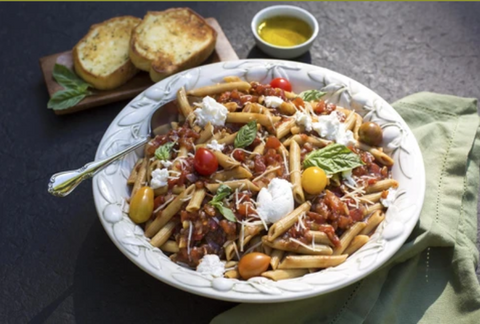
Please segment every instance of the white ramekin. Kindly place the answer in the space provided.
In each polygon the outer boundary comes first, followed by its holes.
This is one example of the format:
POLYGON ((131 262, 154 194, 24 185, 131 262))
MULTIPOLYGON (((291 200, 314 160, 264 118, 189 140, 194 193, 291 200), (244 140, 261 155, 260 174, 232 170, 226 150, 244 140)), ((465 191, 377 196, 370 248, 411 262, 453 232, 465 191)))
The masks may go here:
POLYGON ((265 53, 275 58, 288 59, 297 57, 307 52, 313 44, 318 34, 319 28, 318 23, 314 16, 304 9, 295 6, 283 5, 279 5, 275 6, 271 6, 263 9, 256 14, 252 20, 251 24, 251 28, 255 38, 257 46, 265 53), (305 42, 299 45, 288 47, 277 46, 266 42, 259 36, 257 30, 260 23, 264 20, 276 16, 288 16, 300 19, 304 21, 312 28, 313 32, 312 36, 305 42))

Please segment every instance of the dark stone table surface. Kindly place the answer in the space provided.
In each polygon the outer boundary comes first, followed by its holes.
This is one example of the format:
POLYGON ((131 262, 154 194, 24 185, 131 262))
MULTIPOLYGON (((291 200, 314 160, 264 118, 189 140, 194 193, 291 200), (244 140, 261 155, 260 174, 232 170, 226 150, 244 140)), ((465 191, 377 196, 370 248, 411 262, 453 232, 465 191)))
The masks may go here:
MULTIPOLYGON (((70 49, 87 31, 90 25, 118 15, 133 15, 141 17, 149 10, 160 10, 177 6, 189 6, 205 17, 216 17, 240 58, 266 57, 255 48, 249 22, 257 11, 274 3, 4 3, 0 4, 0 103, 0 181, 1 213, 0 228, 0 323, 46 322, 51 323, 148 323, 204 323, 236 304, 204 298, 175 289, 154 279, 138 268, 117 250, 104 231, 95 212, 90 182, 83 184, 69 197, 61 199, 50 196, 46 189, 49 176, 58 171, 76 168, 93 159, 98 143, 109 124, 127 102, 121 102, 61 118, 45 108, 48 96, 38 63, 40 57, 70 49)), ((313 13, 320 24, 320 35, 309 55, 303 56, 302 60, 337 71, 363 83, 390 102, 419 91, 430 91, 468 97, 480 97, 480 3, 296 3, 313 13)))

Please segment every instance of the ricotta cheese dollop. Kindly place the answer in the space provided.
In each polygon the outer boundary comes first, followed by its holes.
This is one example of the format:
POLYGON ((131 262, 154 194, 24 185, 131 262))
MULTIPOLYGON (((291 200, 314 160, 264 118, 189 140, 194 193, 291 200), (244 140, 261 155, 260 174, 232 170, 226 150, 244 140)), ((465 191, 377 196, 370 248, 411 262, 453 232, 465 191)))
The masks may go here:
POLYGON ((227 118, 228 110, 226 107, 219 103, 214 99, 208 96, 203 98, 202 103, 198 105, 200 107, 193 111, 196 116, 196 123, 203 127, 209 122, 214 126, 224 126, 226 118, 227 118))
POLYGON ((306 131, 311 131, 312 129, 312 118, 308 113, 300 112, 302 111, 297 111, 295 115, 295 118, 297 125, 302 126, 304 126, 306 131))
POLYGON ((337 116, 337 112, 333 112, 328 115, 323 115, 318 117, 318 122, 313 123, 312 127, 320 136, 329 140, 334 140, 336 143, 341 144, 346 146, 352 144, 352 145, 356 144, 353 134, 350 130, 345 130, 345 124, 341 123, 337 116))
POLYGON ((284 101, 279 97, 273 96, 266 96, 264 99, 265 106, 271 108, 276 108, 280 106, 284 101))
POLYGON ((197 267, 196 271, 202 274, 203 275, 215 277, 223 277, 223 275, 225 271, 225 264, 221 261, 217 255, 211 254, 207 254, 201 259, 199 264, 197 267))
POLYGON ((292 192, 292 187, 291 183, 283 179, 277 178, 272 179, 267 188, 262 188, 257 197, 257 211, 260 217, 267 223, 273 223, 281 219, 294 210, 294 200, 292 192))
POLYGON ((393 188, 389 188, 391 189, 388 189, 388 194, 386 198, 385 199, 381 198, 380 201, 384 207, 390 207, 394 202, 396 197, 397 191, 397 190, 393 188))
POLYGON ((220 144, 216 141, 218 140, 212 140, 211 142, 207 144, 207 148, 208 148, 215 151, 223 151, 225 144, 220 144))
POLYGON ((165 168, 163 169, 156 169, 152 172, 151 176, 152 176, 150 183, 151 188, 153 189, 157 189, 161 187, 166 186, 168 183, 168 178, 169 174, 168 170, 165 168))

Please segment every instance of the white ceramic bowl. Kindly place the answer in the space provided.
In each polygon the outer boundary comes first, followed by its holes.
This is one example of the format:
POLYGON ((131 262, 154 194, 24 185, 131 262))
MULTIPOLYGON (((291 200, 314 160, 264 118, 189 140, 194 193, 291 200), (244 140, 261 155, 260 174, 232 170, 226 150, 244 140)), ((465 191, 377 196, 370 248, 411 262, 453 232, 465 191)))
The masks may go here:
POLYGON ((283 59, 289 59, 297 57, 305 53, 310 49, 318 35, 319 28, 318 23, 314 16, 304 9, 295 6, 283 5, 278 5, 276 6, 271 6, 263 9, 256 14, 252 20, 251 27, 257 46, 265 53, 273 57, 283 59), (266 19, 276 16, 288 16, 300 19, 306 22, 311 28, 313 32, 312 36, 305 42, 299 45, 288 47, 277 46, 264 41, 258 34, 258 25, 266 19))
POLYGON ((275 77, 289 78, 295 92, 311 89, 320 89, 328 94, 325 98, 342 106, 354 109, 368 120, 374 120, 384 128, 384 149, 392 153, 394 161, 393 176, 399 183, 396 199, 386 214, 386 220, 378 228, 368 243, 350 257, 341 265, 299 278, 275 282, 264 278, 253 278, 247 281, 220 278, 214 279, 202 276, 196 272, 182 267, 174 263, 158 249, 151 246, 142 229, 133 223, 122 209, 124 198, 130 195, 126 180, 135 162, 142 155, 142 150, 133 152, 95 176, 93 180, 93 189, 95 204, 102 224, 115 245, 134 263, 155 278, 175 287, 197 294, 218 299, 239 302, 255 302, 260 303, 296 300, 322 294, 339 289, 363 278, 385 263, 400 247, 408 237, 417 221, 422 206, 425 189, 425 176, 422 156, 415 138, 403 120, 391 106, 376 94, 356 81, 330 70, 306 64, 274 60, 243 60, 212 64, 195 68, 172 76, 154 85, 131 101, 113 121, 100 142, 96 155, 97 160, 114 154, 147 133, 147 117, 156 107, 174 99, 179 88, 184 86, 187 90, 219 82, 226 76, 234 75, 246 80, 267 83, 275 77))

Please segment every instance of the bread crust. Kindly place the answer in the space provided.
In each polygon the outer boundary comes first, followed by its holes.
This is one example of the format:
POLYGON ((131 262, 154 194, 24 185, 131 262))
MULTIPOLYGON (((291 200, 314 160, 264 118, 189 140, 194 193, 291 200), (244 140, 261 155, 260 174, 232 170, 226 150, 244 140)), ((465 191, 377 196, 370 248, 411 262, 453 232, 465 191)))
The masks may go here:
MULTIPOLYGON (((83 61, 80 57, 81 53, 80 47, 82 43, 87 41, 97 29, 113 23, 129 20, 133 20, 133 22, 137 24, 141 22, 141 19, 133 16, 123 16, 110 19, 98 24, 95 24, 90 27, 89 31, 75 46, 72 53, 74 68, 75 72, 84 80, 89 83, 95 88, 101 90, 108 90, 116 88, 124 84, 137 74, 139 71, 129 58, 120 66, 111 72, 105 75, 101 75, 97 73, 93 73, 86 68, 83 61)), ((128 55, 128 46, 124 50, 124 55, 128 55)))
POLYGON ((214 50, 217 36, 216 31, 207 23, 205 19, 189 8, 173 8, 159 12, 147 12, 142 22, 134 28, 130 42, 130 49, 129 53, 131 61, 138 69, 149 72, 152 81, 157 82, 173 74, 200 64, 208 58, 214 50), (164 28, 168 33, 168 38, 164 39, 159 38, 156 43, 151 45, 157 50, 148 47, 148 43, 142 38, 147 37, 143 31, 154 27, 164 28), (180 46, 174 46, 178 52, 172 52, 171 47, 169 52, 168 46, 162 47, 160 41, 169 42, 175 42, 180 46), (156 25, 151 26, 152 18, 156 25), (155 21, 163 19, 160 24, 155 21))

